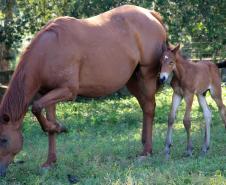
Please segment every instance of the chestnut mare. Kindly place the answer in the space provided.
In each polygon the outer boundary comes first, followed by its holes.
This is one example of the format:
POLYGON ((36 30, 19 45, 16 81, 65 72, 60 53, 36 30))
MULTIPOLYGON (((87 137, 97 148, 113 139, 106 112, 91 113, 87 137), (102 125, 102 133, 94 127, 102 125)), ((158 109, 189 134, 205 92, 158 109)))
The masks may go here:
POLYGON ((163 53, 161 60, 161 64, 162 64, 160 76, 160 81, 165 82, 169 76, 169 74, 173 72, 173 77, 171 83, 174 92, 173 93, 171 109, 168 119, 168 128, 167 133, 165 150, 166 158, 168 159, 170 155, 170 148, 172 141, 172 127, 176 116, 176 112, 180 103, 183 97, 185 99, 186 107, 183 123, 187 133, 187 155, 190 156, 192 155, 192 144, 190 136, 190 131, 191 123, 190 114, 194 96, 196 94, 200 105, 203 111, 205 122, 205 132, 204 143, 202 147, 202 155, 205 155, 209 149, 210 137, 211 112, 205 98, 206 93, 209 89, 211 95, 213 99, 216 103, 220 111, 221 116, 225 126, 226 126, 226 108, 223 103, 222 99, 221 84, 221 79, 218 68, 226 67, 226 62, 218 63, 217 65, 211 62, 200 62, 196 63, 185 60, 180 54, 178 50, 180 46, 179 45, 174 48, 168 49, 163 53))
POLYGON ((77 95, 89 97, 95 97, 104 96, 116 91, 126 84, 129 90, 138 100, 143 112, 143 121, 142 140, 144 147, 142 155, 146 155, 152 152, 152 127, 155 105, 155 93, 157 89, 157 78, 160 67, 160 58, 164 50, 167 37, 166 30, 158 13, 140 7, 129 5, 124 5, 94 17, 79 20, 71 17, 61 17, 49 22, 36 36, 21 57, 8 89, 2 101, 0 108, 0 174, 4 176, 7 167, 14 157, 22 148, 22 135, 21 133, 22 121, 30 103, 36 94, 40 93, 41 97, 32 102, 32 112, 37 118, 43 130, 48 133, 49 145, 48 156, 47 161, 41 166, 50 167, 56 160, 56 146, 55 139, 56 133, 64 131, 64 127, 57 123, 55 113, 56 103, 63 101, 74 100, 77 95), (43 115, 42 110, 44 107, 47 111, 47 116, 43 115))

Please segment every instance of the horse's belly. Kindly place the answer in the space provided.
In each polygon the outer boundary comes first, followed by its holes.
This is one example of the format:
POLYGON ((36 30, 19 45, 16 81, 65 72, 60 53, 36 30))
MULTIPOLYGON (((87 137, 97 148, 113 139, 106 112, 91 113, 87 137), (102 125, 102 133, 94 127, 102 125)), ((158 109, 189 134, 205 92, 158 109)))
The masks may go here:
POLYGON ((105 96, 112 93, 116 91, 125 85, 131 76, 137 64, 136 62, 128 61, 121 61, 123 62, 117 61, 113 61, 115 62, 107 62, 93 66, 89 66, 82 69, 81 68, 79 83, 79 90, 78 95, 80 95, 90 97, 94 97, 105 96))

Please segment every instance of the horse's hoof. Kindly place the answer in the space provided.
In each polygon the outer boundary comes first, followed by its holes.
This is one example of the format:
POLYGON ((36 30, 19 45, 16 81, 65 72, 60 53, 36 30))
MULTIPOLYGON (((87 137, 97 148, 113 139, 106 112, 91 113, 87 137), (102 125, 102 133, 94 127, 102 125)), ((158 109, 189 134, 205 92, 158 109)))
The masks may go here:
POLYGON ((41 167, 39 170, 40 175, 44 175, 48 173, 50 171, 51 167, 41 167))
POLYGON ((61 134, 62 133, 67 133, 68 131, 68 130, 64 125, 60 125, 61 134))
POLYGON ((68 131, 68 130, 63 124, 59 123, 57 123, 57 132, 60 133, 67 133, 68 131))
POLYGON ((71 184, 75 184, 79 182, 78 178, 76 176, 68 174, 67 176, 68 178, 69 183, 71 184))
POLYGON ((147 155, 145 156, 140 156, 137 158, 138 162, 141 162, 147 159, 148 156, 147 155))

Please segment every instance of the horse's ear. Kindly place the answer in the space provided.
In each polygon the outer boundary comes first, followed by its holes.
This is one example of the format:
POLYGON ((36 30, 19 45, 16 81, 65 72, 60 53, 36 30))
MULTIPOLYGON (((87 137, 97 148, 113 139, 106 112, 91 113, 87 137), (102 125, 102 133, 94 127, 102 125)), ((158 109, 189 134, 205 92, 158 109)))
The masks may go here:
POLYGON ((180 44, 176 44, 178 45, 171 50, 173 53, 177 53, 177 52, 180 48, 180 44))
POLYGON ((3 123, 8 123, 10 120, 10 118, 8 114, 3 114, 2 117, 3 123))

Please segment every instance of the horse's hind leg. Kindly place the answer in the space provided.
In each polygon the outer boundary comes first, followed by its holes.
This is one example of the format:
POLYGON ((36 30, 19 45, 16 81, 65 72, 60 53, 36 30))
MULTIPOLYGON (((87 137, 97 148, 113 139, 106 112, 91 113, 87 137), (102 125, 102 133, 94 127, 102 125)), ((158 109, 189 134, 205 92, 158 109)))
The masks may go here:
POLYGON ((192 106, 193 100, 194 95, 190 93, 188 93, 184 96, 186 104, 186 109, 183 121, 184 126, 187 133, 187 148, 186 153, 188 156, 192 156, 192 152, 193 146, 192 148, 192 143, 190 135, 191 121, 190 115, 192 106))
POLYGON ((181 96, 175 93, 173 95, 171 109, 170 113, 168 117, 168 126, 166 139, 165 144, 165 151, 166 159, 168 159, 170 155, 170 148, 172 144, 172 129, 173 125, 176 115, 177 110, 181 102, 182 98, 181 96))
POLYGON ((221 117, 224 123, 226 129, 226 108, 224 104, 223 103, 222 97, 221 86, 219 83, 218 85, 216 85, 210 88, 210 92, 212 97, 216 103, 220 112, 221 117))
POLYGON ((155 107, 155 94, 157 87, 157 74, 152 77, 141 77, 137 75, 136 77, 135 73, 131 78, 127 84, 128 89, 138 100, 143 112, 143 121, 142 138, 142 142, 144 146, 143 152, 141 154, 142 156, 153 153, 152 152, 152 136, 153 122, 155 107))
POLYGON ((212 115, 208 105, 204 96, 202 95, 198 95, 198 100, 201 107, 203 111, 205 122, 205 132, 204 143, 202 147, 202 155, 205 155, 207 152, 209 148, 210 140, 210 129, 211 119, 211 115, 212 115))

